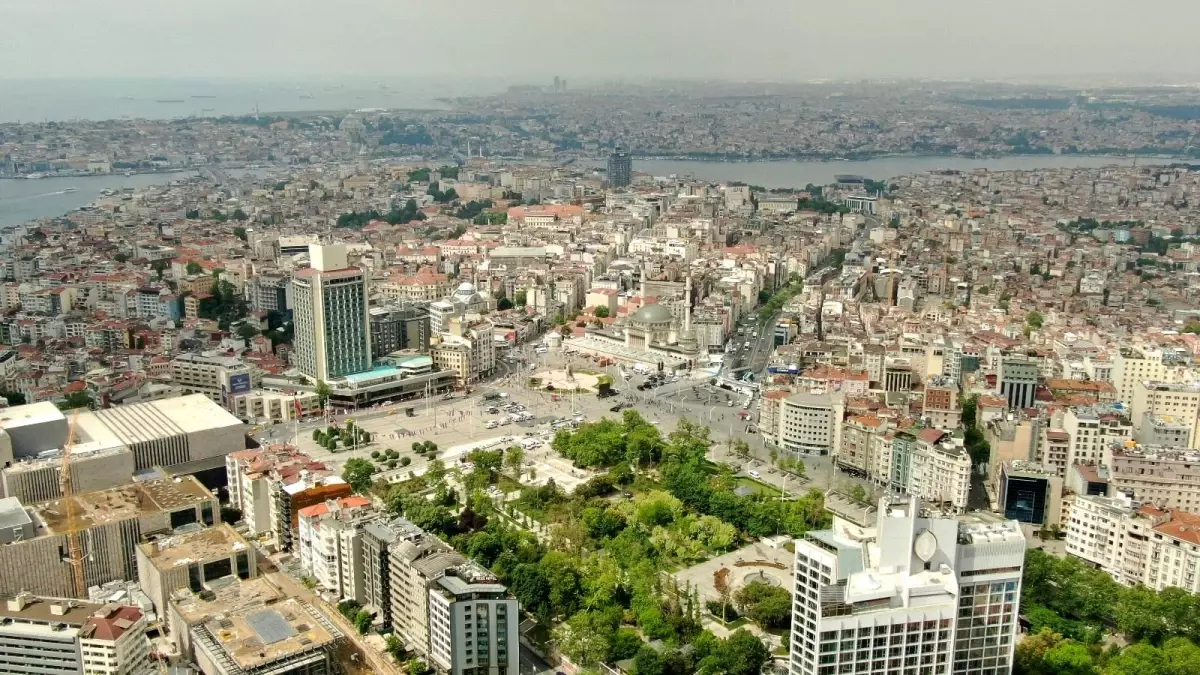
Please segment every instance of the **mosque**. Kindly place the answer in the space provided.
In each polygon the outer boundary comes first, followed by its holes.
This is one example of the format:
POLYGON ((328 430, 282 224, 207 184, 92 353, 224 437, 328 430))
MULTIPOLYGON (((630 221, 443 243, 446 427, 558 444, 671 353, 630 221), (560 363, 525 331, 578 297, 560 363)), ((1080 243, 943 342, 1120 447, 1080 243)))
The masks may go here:
MULTIPOLYGON (((645 304, 629 316, 617 318, 609 328, 588 328, 583 337, 567 341, 563 347, 588 354, 613 358, 622 362, 656 364, 661 361, 667 369, 690 369, 696 366, 701 357, 699 342, 692 327, 691 318, 692 280, 690 275, 686 280, 682 322, 667 304, 645 304)), ((644 282, 639 296, 645 300, 644 282)))

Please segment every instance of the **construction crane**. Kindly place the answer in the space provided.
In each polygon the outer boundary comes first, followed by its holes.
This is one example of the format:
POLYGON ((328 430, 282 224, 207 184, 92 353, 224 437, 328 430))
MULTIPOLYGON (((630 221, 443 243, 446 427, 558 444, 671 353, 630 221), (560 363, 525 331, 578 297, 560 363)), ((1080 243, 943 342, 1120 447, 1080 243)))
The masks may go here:
POLYGON ((70 466, 70 458, 76 435, 76 426, 79 409, 77 408, 72 415, 69 426, 68 437, 63 449, 60 469, 59 486, 66 514, 68 553, 66 561, 72 569, 75 597, 86 597, 87 588, 84 576, 84 557, 76 515, 76 504, 73 498, 73 489, 70 466))

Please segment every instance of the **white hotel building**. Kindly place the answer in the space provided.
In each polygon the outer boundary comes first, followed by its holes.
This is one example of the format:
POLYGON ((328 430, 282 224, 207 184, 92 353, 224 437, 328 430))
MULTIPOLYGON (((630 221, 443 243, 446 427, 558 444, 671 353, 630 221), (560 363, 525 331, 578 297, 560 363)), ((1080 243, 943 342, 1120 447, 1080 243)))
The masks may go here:
POLYGON ((831 529, 812 532, 796 542, 794 605, 790 663, 791 675, 834 675, 842 673, 901 675, 1009 675, 1013 666, 1025 541, 1017 522, 971 517, 952 519, 927 517, 919 511, 917 499, 891 501, 885 497, 870 518, 835 517, 831 529))

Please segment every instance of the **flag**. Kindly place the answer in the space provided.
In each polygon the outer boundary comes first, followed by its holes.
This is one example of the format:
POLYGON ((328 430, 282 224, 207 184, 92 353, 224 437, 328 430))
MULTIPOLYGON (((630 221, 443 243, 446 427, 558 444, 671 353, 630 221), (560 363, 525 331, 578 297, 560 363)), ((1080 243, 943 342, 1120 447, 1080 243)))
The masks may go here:
POLYGON ((299 402, 298 397, 294 397, 293 399, 295 414, 298 419, 301 416, 302 412, 301 406, 299 402))

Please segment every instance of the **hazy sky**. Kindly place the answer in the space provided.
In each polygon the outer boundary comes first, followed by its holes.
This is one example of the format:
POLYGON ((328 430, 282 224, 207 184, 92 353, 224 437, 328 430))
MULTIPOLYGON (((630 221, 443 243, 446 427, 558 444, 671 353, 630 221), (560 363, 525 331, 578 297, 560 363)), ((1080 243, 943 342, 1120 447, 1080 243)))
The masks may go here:
POLYGON ((1200 42, 1193 34, 1200 23, 1200 0, 823 0, 145 0, 0 0, 0 78, 81 77, 371 77, 501 78, 510 81, 561 76, 578 83, 601 78, 637 79, 655 77, 800 80, 823 77, 1035 77, 1042 76, 1164 74, 1200 77, 1200 42))

